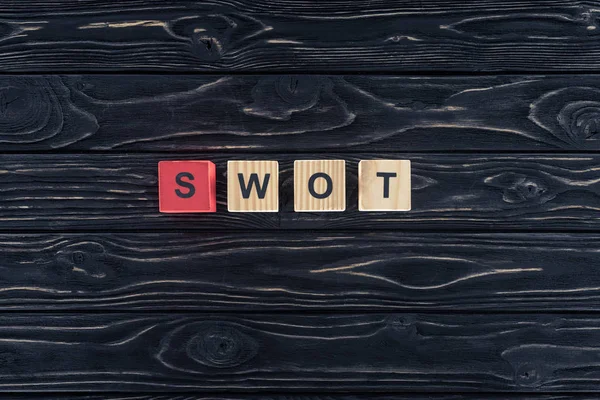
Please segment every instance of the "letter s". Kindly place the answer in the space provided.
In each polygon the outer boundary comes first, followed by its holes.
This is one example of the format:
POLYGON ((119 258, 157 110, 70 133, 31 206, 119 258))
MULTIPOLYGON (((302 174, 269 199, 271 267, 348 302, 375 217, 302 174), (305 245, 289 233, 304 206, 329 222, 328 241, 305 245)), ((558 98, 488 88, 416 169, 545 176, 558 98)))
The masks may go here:
POLYGON ((195 193, 195 186, 189 182, 183 181, 183 178, 187 178, 188 180, 193 181, 195 177, 191 173, 187 172, 182 172, 176 175, 176 182, 178 185, 188 189, 189 190, 185 193, 178 189, 175 190, 176 195, 181 198, 191 198, 195 193))

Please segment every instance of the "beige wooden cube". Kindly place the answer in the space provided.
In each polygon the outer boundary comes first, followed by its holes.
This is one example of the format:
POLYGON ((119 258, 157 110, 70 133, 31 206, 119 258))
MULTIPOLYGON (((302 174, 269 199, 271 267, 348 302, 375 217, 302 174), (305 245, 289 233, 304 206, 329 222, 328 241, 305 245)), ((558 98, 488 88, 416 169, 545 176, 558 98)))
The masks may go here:
POLYGON ((344 211, 346 207, 346 191, 345 160, 296 160, 294 164, 294 207, 296 212, 323 212, 344 211))
POLYGON ((359 164, 359 211, 409 211, 411 208, 411 166, 409 160, 362 160, 359 164))
POLYGON ((228 211, 233 212, 277 212, 279 209, 279 180, 278 171, 279 167, 277 161, 228 161, 227 172, 227 185, 228 211))

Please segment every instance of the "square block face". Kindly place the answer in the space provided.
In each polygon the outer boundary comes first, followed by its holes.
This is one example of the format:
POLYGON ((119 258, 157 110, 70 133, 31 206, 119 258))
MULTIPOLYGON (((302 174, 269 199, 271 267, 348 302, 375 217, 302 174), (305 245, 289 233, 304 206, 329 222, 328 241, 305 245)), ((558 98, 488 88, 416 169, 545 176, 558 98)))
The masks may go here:
POLYGON ((409 160, 364 160, 359 162, 359 211, 410 211, 411 207, 411 168, 409 160))
POLYGON ((209 161, 202 160, 200 161, 161 161, 158 166, 159 174, 159 208, 161 213, 193 213, 216 212, 216 171, 215 164, 209 161))
POLYGON ((231 212, 277 212, 279 208, 279 180, 278 171, 279 167, 277 161, 229 161, 227 169, 228 210, 231 212))
POLYGON ((345 160, 296 160, 294 164, 294 207, 296 212, 315 212, 344 211, 346 207, 346 191, 345 160))

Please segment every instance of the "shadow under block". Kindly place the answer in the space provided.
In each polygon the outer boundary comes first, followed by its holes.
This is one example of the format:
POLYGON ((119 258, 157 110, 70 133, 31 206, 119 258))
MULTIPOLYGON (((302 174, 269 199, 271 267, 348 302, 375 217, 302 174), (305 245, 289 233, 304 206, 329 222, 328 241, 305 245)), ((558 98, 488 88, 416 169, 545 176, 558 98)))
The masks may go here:
POLYGON ((227 166, 227 203, 229 212, 277 212, 279 209, 279 176, 278 172, 279 166, 277 161, 228 161, 227 166))
POLYGON ((409 160, 362 160, 359 164, 359 211, 410 211, 411 207, 411 169, 409 160))
POLYGON ((296 160, 294 163, 294 208, 296 212, 344 211, 346 208, 345 160, 296 160))

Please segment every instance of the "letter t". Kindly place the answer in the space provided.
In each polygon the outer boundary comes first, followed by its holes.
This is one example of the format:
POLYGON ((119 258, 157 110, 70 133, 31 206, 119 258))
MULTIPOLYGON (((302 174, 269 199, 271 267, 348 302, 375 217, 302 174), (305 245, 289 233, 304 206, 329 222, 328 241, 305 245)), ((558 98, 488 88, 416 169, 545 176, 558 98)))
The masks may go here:
POLYGON ((385 198, 389 198, 389 194, 390 178, 395 177, 397 177, 397 174, 392 172, 377 172, 377 177, 383 177, 384 179, 384 184, 383 197, 385 198))

